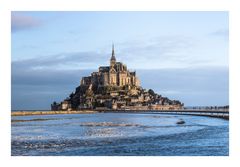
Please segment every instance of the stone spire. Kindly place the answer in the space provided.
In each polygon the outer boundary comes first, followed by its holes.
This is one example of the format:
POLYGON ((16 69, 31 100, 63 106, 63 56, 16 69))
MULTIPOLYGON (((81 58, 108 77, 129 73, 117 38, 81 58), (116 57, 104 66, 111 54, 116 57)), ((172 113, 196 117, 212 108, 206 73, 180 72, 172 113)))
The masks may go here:
POLYGON ((112 44, 112 55, 110 61, 110 66, 113 67, 115 65, 116 61, 114 49, 114 44, 112 44))
POLYGON ((114 49, 114 44, 112 44, 112 51, 111 62, 112 60, 116 61, 114 49))

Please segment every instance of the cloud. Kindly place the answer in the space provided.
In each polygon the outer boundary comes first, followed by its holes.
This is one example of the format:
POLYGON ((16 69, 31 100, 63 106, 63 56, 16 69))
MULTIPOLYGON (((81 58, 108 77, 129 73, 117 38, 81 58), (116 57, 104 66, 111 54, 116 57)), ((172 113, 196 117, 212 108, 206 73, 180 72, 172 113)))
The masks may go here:
MULTIPOLYGON (((115 44, 115 52, 117 60, 121 62, 126 63, 130 69, 148 69, 181 68, 185 68, 199 66, 228 66, 228 64, 222 64, 227 62, 226 61, 222 61, 225 57, 214 59, 206 53, 201 54, 204 46, 197 47, 199 44, 197 39, 184 36, 163 36, 144 40, 129 41, 115 44)), ((14 60, 12 64, 14 68, 26 68, 30 70, 37 69, 95 69, 103 65, 108 65, 111 53, 107 52, 111 48, 105 48, 95 51, 82 51, 76 52, 58 53, 53 55, 41 56, 36 54, 34 58, 26 59, 14 60)))
MULTIPOLYGON (((148 89, 152 89, 156 92, 172 99, 179 99, 187 105, 223 105, 228 104, 228 68, 222 67, 217 68, 207 67, 202 68, 172 69, 167 69, 143 70, 139 69, 136 71, 139 78, 140 78, 142 87, 148 89)), ((80 79, 84 76, 90 75, 94 70, 56 70, 52 69, 50 70, 38 69, 27 71, 14 69, 12 72, 12 109, 50 109, 50 104, 54 101, 60 101, 67 97, 70 93, 75 91, 75 89, 80 83, 80 79)))
POLYGON ((42 21, 38 19, 31 16, 26 15, 17 13, 18 12, 12 12, 11 19, 11 28, 12 32, 16 32, 18 31, 30 29, 36 27, 38 27, 42 25, 42 21))
POLYGON ((228 39, 229 35, 229 30, 227 29, 221 29, 217 30, 208 34, 211 36, 218 37, 223 37, 224 39, 228 39))
MULTIPOLYGON (((155 41, 149 42, 146 46, 142 46, 143 44, 136 43, 126 44, 117 44, 116 54, 117 60, 127 64, 129 69, 143 68, 148 69, 171 68, 173 67, 176 68, 176 64, 181 64, 178 66, 184 67, 192 58, 188 60, 186 55, 182 56, 188 49, 185 47, 190 46, 187 43, 180 40, 181 41, 168 41, 169 44, 164 43, 164 41, 155 41), (184 49, 185 51, 180 51, 184 49)), ((60 70, 65 69, 73 70, 80 69, 97 69, 99 66, 108 65, 111 54, 103 52, 95 52, 91 51, 87 52, 83 52, 79 52, 59 53, 58 54, 43 56, 37 56, 33 58, 14 60, 12 62, 12 70, 21 71, 30 71, 39 69, 46 70, 56 69, 60 70)))
POLYGON ((148 89, 151 88, 156 92, 172 99, 177 99, 183 102, 188 106, 201 105, 223 105, 228 104, 229 82, 228 78, 229 76, 229 71, 227 67, 195 67, 197 68, 175 69, 167 69, 145 70, 137 70, 137 74, 141 81, 141 84, 143 87, 148 89))
POLYGON ((71 53, 61 53, 53 55, 45 56, 39 56, 35 58, 25 59, 12 61, 12 68, 17 70, 21 70, 21 69, 26 71, 30 70, 41 69, 45 70, 56 69, 91 69, 96 68, 101 64, 108 62, 107 57, 102 54, 95 52, 75 52, 71 53))
POLYGON ((137 57, 142 57, 146 58, 151 61, 151 58, 166 58, 181 59, 181 56, 176 56, 175 52, 182 52, 183 50, 187 53, 188 49, 194 46, 194 39, 183 36, 162 36, 160 37, 154 38, 146 40, 142 40, 129 42, 120 44, 122 48, 120 56, 121 55, 127 55, 126 57, 136 58, 137 57))
POLYGON ((199 67, 209 65, 222 65, 220 61, 215 61, 217 60, 212 61, 208 55, 199 55, 199 50, 201 51, 202 44, 200 44, 199 39, 191 37, 179 35, 175 36, 167 35, 169 36, 162 36, 146 40, 131 41, 124 43, 117 44, 116 55, 117 59, 120 59, 121 61, 128 62, 128 66, 134 68, 154 69, 175 68, 185 68, 199 66, 199 67))
POLYGON ((80 82, 81 77, 90 75, 93 70, 45 70, 39 69, 26 71, 28 70, 14 69, 12 71, 12 84, 15 85, 19 85, 32 86, 30 85, 39 86, 52 86, 60 84, 60 85, 64 85, 79 84, 80 82))
POLYGON ((31 110, 32 109, 50 109, 50 104, 54 101, 60 101, 66 98, 70 93, 75 91, 75 89, 80 83, 80 79, 84 76, 90 75, 93 70, 53 70, 55 69, 47 70, 43 69, 29 70, 29 71, 21 69, 17 69, 13 68, 11 76, 12 78, 12 84, 11 88, 12 98, 12 110, 18 109, 22 110, 27 109, 31 110))

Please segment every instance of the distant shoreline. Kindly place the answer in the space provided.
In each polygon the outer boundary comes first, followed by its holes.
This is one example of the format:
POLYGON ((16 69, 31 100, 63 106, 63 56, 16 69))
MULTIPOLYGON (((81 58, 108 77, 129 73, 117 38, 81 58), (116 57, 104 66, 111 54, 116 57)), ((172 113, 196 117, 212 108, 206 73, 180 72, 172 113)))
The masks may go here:
POLYGON ((38 115, 49 115, 64 114, 82 114, 97 113, 97 111, 90 110, 78 111, 49 111, 51 110, 41 111, 38 110, 34 111, 15 111, 11 112, 11 116, 23 116, 38 115))
POLYGON ((71 111, 52 111, 48 110, 42 111, 37 110, 33 111, 13 111, 11 112, 11 116, 24 116, 43 115, 49 115, 68 114, 85 114, 104 113, 145 113, 152 112, 166 114, 173 114, 184 115, 201 116, 205 116, 224 119, 229 120, 229 111, 227 110, 190 110, 186 109, 184 110, 115 110, 105 110, 99 111, 95 110, 91 110, 71 111))

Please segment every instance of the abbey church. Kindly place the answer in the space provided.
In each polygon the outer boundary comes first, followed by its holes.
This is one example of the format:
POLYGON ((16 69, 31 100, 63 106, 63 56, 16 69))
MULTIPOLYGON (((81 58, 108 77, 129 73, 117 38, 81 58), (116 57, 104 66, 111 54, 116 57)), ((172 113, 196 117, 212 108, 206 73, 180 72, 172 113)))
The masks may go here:
POLYGON ((129 72, 131 71, 127 70, 127 66, 120 62, 116 62, 116 59, 114 49, 114 44, 112 47, 112 55, 110 61, 110 66, 100 66, 98 72, 94 72, 88 77, 83 77, 81 81, 81 85, 88 85, 93 84, 91 85, 108 86, 123 86, 127 85, 132 86, 140 86, 140 83, 137 77, 136 76, 136 72, 129 72))
POLYGON ((176 100, 171 100, 156 93, 151 89, 148 90, 144 89, 140 86, 140 82, 136 74, 136 71, 132 72, 128 70, 126 65, 118 61, 117 63, 113 44, 112 51, 109 66, 100 66, 97 72, 92 72, 90 76, 82 77, 80 84, 75 90, 75 92, 72 92, 66 99, 59 103, 55 102, 51 105, 51 109, 56 111, 59 110, 84 110, 88 109, 95 110, 157 110, 180 109, 184 106, 180 101, 176 100))

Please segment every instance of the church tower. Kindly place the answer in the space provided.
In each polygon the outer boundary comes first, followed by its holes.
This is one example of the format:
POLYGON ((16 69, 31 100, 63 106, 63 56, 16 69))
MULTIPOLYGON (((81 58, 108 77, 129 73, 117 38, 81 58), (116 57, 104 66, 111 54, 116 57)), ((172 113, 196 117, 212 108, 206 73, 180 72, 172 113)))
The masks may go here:
POLYGON ((109 84, 112 85, 116 85, 117 83, 117 74, 114 68, 115 64, 116 64, 116 60, 114 50, 114 43, 112 46, 112 55, 110 60, 110 64, 109 77, 109 84))
POLYGON ((114 66, 116 62, 115 54, 114 49, 114 43, 112 46, 112 55, 110 61, 110 66, 111 68, 114 67, 114 66))

